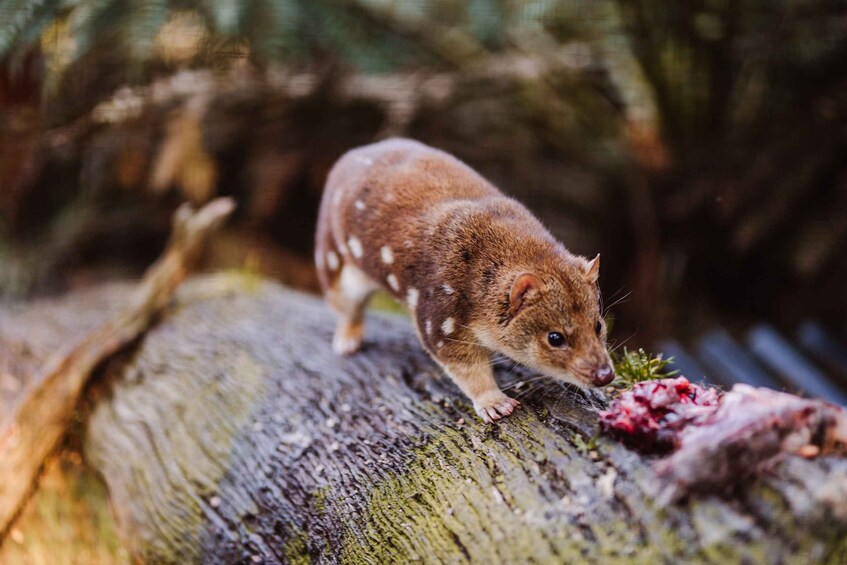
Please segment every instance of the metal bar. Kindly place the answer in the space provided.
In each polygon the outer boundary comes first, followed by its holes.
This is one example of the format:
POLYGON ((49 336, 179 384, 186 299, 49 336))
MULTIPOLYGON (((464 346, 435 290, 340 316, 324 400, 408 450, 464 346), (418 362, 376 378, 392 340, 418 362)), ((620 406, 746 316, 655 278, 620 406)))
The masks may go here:
POLYGON ((771 376, 756 360, 749 352, 744 349, 723 329, 717 329, 709 332, 700 339, 698 350, 699 355, 704 364, 712 371, 713 376, 718 377, 722 383, 729 385, 736 383, 743 383, 758 387, 765 387, 777 390, 785 388, 771 376))
POLYGON ((840 379, 839 385, 843 388, 847 387, 847 348, 839 342, 818 322, 804 321, 797 330, 797 340, 806 352, 829 372, 836 376, 840 379))
POLYGON ((762 324, 754 327, 747 333, 747 342, 750 348, 765 365, 784 380, 792 384, 805 393, 847 406, 847 395, 831 382, 824 374, 808 361, 781 335, 771 326, 762 324))

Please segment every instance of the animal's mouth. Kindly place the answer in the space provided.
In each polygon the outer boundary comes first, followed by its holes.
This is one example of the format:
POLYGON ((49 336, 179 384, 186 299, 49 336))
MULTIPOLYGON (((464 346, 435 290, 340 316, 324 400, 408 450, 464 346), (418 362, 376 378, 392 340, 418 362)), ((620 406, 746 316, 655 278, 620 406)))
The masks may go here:
MULTIPOLYGON (((583 387, 588 388, 602 388, 608 385, 611 380, 606 377, 597 379, 596 375, 590 372, 583 372, 581 371, 572 373, 572 377, 570 381, 583 387)), ((614 378, 613 374, 611 378, 614 378)))
POLYGON ((613 366, 609 361, 594 368, 590 369, 584 366, 580 366, 572 373, 587 386, 601 388, 609 385, 616 377, 613 366))

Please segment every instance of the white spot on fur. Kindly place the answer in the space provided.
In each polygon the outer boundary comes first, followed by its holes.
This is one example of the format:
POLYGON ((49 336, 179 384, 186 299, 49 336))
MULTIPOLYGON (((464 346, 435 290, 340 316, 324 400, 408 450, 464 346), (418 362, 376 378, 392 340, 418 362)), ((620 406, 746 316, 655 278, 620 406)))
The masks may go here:
POLYGON ((444 346, 444 342, 442 341, 438 341, 436 345, 438 349, 439 348, 442 348, 444 346))
POLYGON ((380 250, 381 256, 383 263, 389 265, 393 263, 394 259, 393 252, 389 246, 383 246, 380 250))
POLYGON ((365 206, 364 202, 360 200, 356 200, 354 204, 357 209, 360 210, 364 210, 365 208, 365 206))
POLYGON ((455 327, 455 320, 451 317, 447 317, 441 325, 441 329, 444 334, 448 336, 454 331, 455 327))
POLYGON ((427 319, 425 322, 425 331, 428 336, 432 334, 432 325, 431 320, 427 319))
POLYGON ((363 272, 358 268, 350 264, 346 264, 341 271, 339 282, 341 288, 344 295, 357 300, 365 298, 375 289, 375 285, 371 279, 363 272))
POLYGON ((356 237, 351 237, 347 242, 350 249, 352 253, 355 258, 361 258, 363 255, 363 248, 361 243, 356 237))
POLYGON ((355 160, 359 163, 366 165, 372 165, 373 163, 373 159, 363 156, 356 156, 355 160))
POLYGON ((399 282, 397 278, 394 274, 389 274, 386 279, 389 285, 395 292, 399 291, 400 287, 399 282))
POLYGON ((418 302, 419 292, 416 288, 412 287, 408 289, 407 296, 407 302, 409 306, 412 310, 416 309, 418 302))
POLYGON ((327 264, 330 270, 334 271, 338 268, 339 264, 339 259, 337 255, 334 251, 329 251, 326 256, 327 264))
POLYGON ((446 295, 451 295, 454 293, 454 289, 449 285, 444 285, 443 284, 442 289, 446 295))

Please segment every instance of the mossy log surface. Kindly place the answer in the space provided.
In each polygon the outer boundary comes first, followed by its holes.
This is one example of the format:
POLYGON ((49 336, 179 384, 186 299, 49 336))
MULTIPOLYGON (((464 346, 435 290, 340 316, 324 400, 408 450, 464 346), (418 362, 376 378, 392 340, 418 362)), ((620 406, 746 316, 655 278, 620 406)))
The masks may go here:
POLYGON ((109 361, 93 394, 84 443, 86 460, 105 478, 122 531, 132 552, 147 562, 505 562, 845 562, 847 558, 847 518, 843 490, 847 477, 847 461, 833 458, 784 460, 763 479, 747 485, 731 498, 699 497, 661 508, 655 501, 657 482, 651 461, 603 438, 590 450, 584 445, 596 431, 596 400, 557 386, 536 387, 532 374, 508 365, 499 368, 501 385, 517 390, 525 408, 497 425, 483 425, 467 402, 421 349, 406 318, 374 314, 368 321, 366 349, 354 357, 339 359, 329 349, 334 317, 319 300, 253 277, 231 274, 193 279, 185 284, 157 324, 130 350, 109 361))

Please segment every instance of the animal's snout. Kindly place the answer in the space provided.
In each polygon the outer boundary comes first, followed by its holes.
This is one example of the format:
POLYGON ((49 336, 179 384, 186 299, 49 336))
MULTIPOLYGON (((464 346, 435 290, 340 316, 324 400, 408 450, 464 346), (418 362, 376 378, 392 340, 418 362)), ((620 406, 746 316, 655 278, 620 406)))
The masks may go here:
POLYGON ((603 386, 608 384, 614 380, 615 376, 613 368, 607 363, 597 367, 594 371, 592 377, 592 383, 596 386, 603 386))

